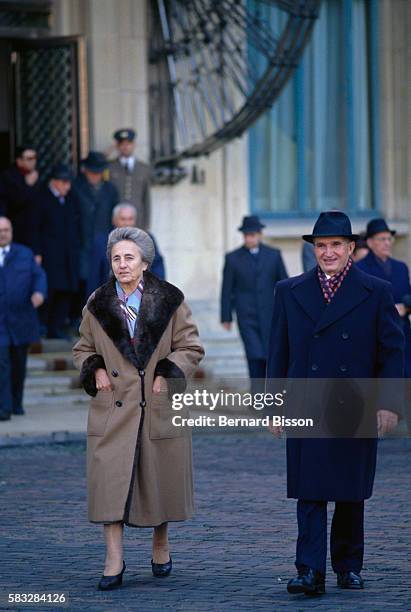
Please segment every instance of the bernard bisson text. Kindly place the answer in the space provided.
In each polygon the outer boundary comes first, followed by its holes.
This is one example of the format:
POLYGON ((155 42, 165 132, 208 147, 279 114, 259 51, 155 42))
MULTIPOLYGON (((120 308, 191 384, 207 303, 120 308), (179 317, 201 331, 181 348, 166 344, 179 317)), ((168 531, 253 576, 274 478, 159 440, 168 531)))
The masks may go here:
POLYGON ((267 416, 259 418, 233 417, 229 417, 224 415, 215 416, 207 416, 203 415, 191 418, 174 415, 172 418, 172 424, 177 427, 266 427, 270 426, 295 427, 314 427, 314 420, 310 418, 288 418, 283 416, 275 415, 267 416))

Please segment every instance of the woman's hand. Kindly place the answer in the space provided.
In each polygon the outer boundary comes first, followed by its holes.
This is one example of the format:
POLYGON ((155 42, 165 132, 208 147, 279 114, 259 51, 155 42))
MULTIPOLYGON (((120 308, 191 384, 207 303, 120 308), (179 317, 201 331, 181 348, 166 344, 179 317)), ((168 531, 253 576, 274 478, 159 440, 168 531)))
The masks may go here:
POLYGON ((98 368, 95 373, 95 377, 96 385, 97 390, 107 391, 111 391, 113 388, 112 386, 106 370, 102 368, 98 368))
POLYGON ((156 376, 156 377, 153 384, 153 393, 167 392, 167 382, 165 378, 161 376, 156 376))

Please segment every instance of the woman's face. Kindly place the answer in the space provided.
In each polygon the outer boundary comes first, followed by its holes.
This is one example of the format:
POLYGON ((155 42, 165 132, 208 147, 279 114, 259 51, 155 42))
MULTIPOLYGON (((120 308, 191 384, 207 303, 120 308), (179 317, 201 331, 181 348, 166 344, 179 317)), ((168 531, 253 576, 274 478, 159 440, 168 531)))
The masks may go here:
POLYGON ((134 242, 127 240, 123 240, 114 245, 111 252, 111 263, 113 272, 116 279, 120 284, 128 284, 137 282, 142 278, 143 271, 147 269, 148 264, 142 260, 141 252, 134 242))

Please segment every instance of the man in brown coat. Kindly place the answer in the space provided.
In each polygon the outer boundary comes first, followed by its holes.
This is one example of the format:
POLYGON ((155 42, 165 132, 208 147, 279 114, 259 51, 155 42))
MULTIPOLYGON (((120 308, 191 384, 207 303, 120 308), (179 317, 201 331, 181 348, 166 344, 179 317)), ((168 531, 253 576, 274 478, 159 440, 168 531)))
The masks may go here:
POLYGON ((132 129, 120 129, 115 132, 113 136, 116 142, 116 147, 119 153, 118 158, 110 163, 110 179, 116 187, 119 193, 119 201, 133 204, 137 211, 137 216, 139 227, 146 230, 150 228, 150 182, 151 174, 150 167, 146 164, 136 159, 134 155, 136 132, 132 129))

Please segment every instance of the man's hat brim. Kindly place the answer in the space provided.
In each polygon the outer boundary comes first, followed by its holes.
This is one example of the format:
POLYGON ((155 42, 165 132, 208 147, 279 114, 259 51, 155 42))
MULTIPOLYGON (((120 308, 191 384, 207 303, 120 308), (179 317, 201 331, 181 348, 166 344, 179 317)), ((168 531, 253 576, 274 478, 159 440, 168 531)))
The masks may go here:
POLYGON ((341 237, 349 239, 351 241, 357 241, 360 237, 359 235, 355 234, 346 235, 333 233, 331 234, 326 233, 328 234, 317 234, 303 235, 302 238, 303 240, 312 244, 313 244, 315 238, 320 238, 341 237))

